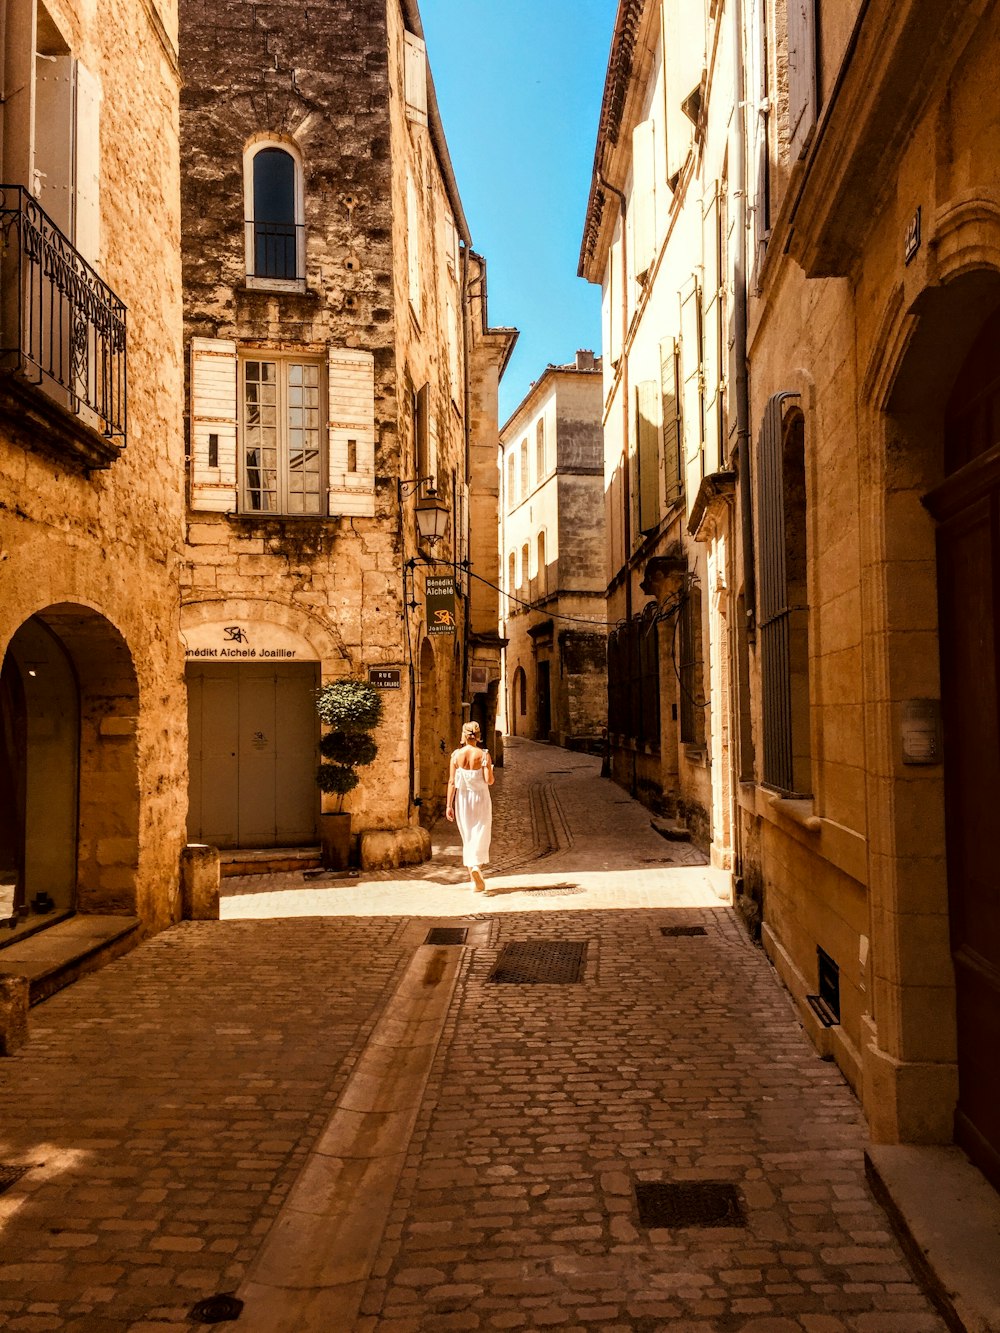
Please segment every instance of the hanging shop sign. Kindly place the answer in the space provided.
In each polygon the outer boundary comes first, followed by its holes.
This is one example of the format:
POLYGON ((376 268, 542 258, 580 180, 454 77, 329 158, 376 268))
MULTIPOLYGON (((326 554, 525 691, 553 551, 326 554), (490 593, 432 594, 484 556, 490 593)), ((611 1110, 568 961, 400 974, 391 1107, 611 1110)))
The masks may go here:
POLYGON ((401 668, 368 667, 368 680, 370 684, 380 689, 392 689, 397 690, 401 688, 401 668))
POLYGON ((455 580, 453 576, 428 576, 425 583, 426 603, 426 621, 428 634, 454 634, 456 630, 455 597, 455 580))

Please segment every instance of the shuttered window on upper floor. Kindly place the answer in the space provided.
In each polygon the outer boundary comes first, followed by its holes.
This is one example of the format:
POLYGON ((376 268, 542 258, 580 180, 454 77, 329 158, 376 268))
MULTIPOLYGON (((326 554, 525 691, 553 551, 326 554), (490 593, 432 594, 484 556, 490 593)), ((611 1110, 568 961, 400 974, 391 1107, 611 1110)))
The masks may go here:
POLYGON ((660 381, 662 449, 665 503, 668 508, 683 495, 684 487, 681 404, 680 361, 677 339, 668 337, 660 341, 660 381))
POLYGON ((634 268, 636 281, 644 281, 656 258, 656 181, 655 126, 651 119, 642 122, 634 128, 632 138, 632 159, 633 181, 630 212, 633 219, 634 268))
POLYGON ((232 339, 191 339, 190 412, 190 503, 192 510, 279 516, 374 515, 375 469, 374 362, 372 352, 331 346, 325 359, 257 350, 243 352, 232 339))
POLYGON ((817 61, 815 0, 788 0, 787 9, 789 143, 792 160, 796 160, 805 154, 811 141, 817 115, 817 61))
POLYGON ((427 106, 427 66, 426 47, 424 41, 407 30, 404 34, 404 78, 406 113, 409 120, 417 124, 428 125, 427 106))
POLYGON ((640 534, 649 534, 657 528, 660 518, 660 499, 659 430, 660 392, 656 381, 641 381, 636 387, 637 485, 638 494, 635 509, 640 534))

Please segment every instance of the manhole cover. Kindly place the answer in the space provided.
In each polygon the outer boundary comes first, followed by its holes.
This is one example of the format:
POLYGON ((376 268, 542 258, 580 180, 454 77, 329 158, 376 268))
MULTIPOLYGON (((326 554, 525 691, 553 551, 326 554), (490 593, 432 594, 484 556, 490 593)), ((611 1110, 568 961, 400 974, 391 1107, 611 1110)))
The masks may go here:
POLYGON ((570 896, 582 894, 587 891, 580 886, 571 884, 560 884, 523 890, 533 896, 570 896))
POLYGON ((198 1302, 190 1312, 189 1319, 194 1322, 208 1325, 221 1323, 238 1319, 243 1309, 243 1301, 230 1294, 218 1294, 206 1298, 198 1302))
POLYGON ((662 936, 669 937, 687 937, 706 936, 708 931, 702 926, 663 926, 660 928, 662 936))
POLYGON ((429 945, 463 945, 466 941, 468 932, 466 928, 432 928, 428 933, 425 943, 429 945))
POLYGON ((586 941, 529 941, 512 941, 504 946, 487 981, 505 984, 574 984, 582 981, 587 947, 586 941))
POLYGON ((727 1182, 640 1182, 635 1187, 640 1223, 647 1228, 665 1228, 746 1226, 746 1218, 742 1201, 735 1186, 727 1182))
POLYGON ((0 1195, 8 1189, 22 1177, 31 1168, 28 1166, 22 1166, 0 1165, 0 1195))

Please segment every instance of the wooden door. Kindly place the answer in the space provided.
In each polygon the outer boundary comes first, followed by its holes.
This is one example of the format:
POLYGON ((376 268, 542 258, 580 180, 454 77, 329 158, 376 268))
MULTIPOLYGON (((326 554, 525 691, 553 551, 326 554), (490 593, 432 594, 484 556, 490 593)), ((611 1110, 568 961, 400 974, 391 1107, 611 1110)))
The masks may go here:
POLYGON ((995 368, 999 317, 994 317, 987 325, 957 381, 948 414, 945 457, 947 479, 927 501, 938 522, 938 588, 944 736, 946 828, 951 943, 956 980, 959 1095, 955 1138, 996 1187, 1000 1188, 1000 878, 994 840, 1000 797, 1000 699, 997 676, 1000 586, 1000 379, 995 368))
POLYGON ((318 679, 314 666, 233 665, 189 667, 190 789, 189 838, 224 848, 278 847, 311 844, 315 841, 319 798, 315 782, 318 728, 314 697, 318 679))

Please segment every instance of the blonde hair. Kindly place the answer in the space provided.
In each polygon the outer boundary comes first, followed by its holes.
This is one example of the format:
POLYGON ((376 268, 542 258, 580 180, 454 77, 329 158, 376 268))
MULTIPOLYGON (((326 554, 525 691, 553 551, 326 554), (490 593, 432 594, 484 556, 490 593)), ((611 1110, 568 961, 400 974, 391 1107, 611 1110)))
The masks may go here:
POLYGON ((463 742, 466 742, 468 738, 474 738, 478 740, 480 737, 480 728, 478 723, 474 721, 469 721, 463 725, 461 734, 463 742))

